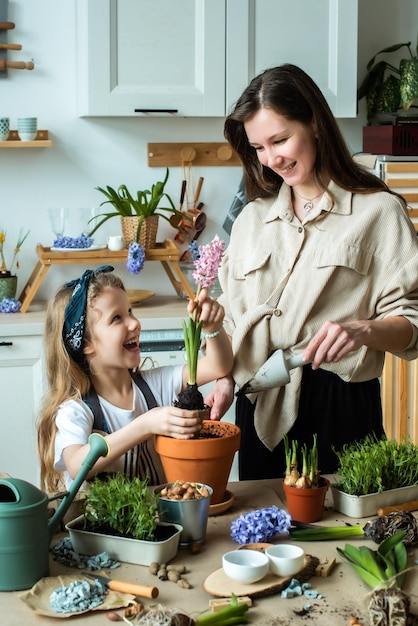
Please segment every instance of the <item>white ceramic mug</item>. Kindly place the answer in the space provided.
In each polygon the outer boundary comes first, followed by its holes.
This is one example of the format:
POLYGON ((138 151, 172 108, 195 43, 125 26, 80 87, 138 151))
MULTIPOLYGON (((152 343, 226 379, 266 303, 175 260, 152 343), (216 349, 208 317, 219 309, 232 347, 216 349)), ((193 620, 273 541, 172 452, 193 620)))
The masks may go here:
POLYGON ((114 236, 109 236, 108 239, 108 246, 109 250, 113 251, 117 251, 122 250, 124 246, 123 244, 123 240, 121 235, 118 235, 114 236))
POLYGON ((32 141, 36 139, 37 133, 37 117, 18 117, 17 122, 18 134, 21 141, 32 141))
POLYGON ((10 121, 8 117, 0 117, 0 141, 7 141, 7 140, 9 136, 9 123, 10 121))

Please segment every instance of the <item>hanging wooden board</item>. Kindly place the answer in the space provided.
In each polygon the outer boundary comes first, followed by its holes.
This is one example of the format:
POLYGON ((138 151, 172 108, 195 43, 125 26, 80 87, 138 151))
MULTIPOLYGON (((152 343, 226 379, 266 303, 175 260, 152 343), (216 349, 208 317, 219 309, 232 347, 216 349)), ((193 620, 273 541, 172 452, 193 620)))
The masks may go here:
POLYGON ((148 166, 153 167, 181 167, 185 165, 210 166, 242 166, 241 160, 228 143, 224 142, 188 143, 149 143, 147 146, 148 162, 148 166))

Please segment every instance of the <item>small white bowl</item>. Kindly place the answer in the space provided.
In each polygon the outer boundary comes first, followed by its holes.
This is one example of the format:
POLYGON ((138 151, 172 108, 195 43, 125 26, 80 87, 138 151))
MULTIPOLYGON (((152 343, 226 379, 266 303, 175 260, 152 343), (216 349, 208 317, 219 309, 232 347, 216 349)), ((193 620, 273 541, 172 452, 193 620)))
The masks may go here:
POLYGON ((304 562, 304 550, 298 546, 289 544, 276 544, 266 549, 265 553, 270 561, 270 569, 273 574, 283 577, 291 576, 299 572, 303 568, 304 562))
POLYGON ((222 564, 225 574, 230 578, 238 582, 245 584, 253 583, 260 580, 266 576, 269 571, 270 564, 269 559, 264 553, 254 550, 235 550, 224 554, 222 558, 222 564))

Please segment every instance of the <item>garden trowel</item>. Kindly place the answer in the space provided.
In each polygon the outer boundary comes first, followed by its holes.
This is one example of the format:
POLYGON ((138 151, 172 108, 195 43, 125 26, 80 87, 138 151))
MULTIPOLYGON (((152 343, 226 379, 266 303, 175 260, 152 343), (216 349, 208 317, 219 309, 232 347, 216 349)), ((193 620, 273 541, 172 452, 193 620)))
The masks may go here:
POLYGON ((248 394, 278 387, 287 384, 290 380, 290 376, 289 371, 295 368, 306 364, 301 353, 286 359, 282 350, 276 350, 259 369, 254 376, 237 391, 236 395, 248 394))

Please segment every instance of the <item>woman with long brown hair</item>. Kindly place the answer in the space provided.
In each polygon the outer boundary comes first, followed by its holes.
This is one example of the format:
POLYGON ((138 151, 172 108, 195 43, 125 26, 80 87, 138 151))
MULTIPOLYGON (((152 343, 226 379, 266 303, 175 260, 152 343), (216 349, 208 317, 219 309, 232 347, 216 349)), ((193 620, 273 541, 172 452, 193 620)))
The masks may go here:
POLYGON ((225 137, 243 161, 248 203, 233 224, 230 243, 223 260, 219 276, 223 292, 220 301, 225 309, 225 327, 231 338, 235 361, 232 376, 220 379, 206 400, 211 406, 211 419, 219 419, 233 400, 234 383, 242 387, 277 348, 283 350, 286 356, 303 353, 305 365, 292 371, 289 384, 237 398, 236 421, 243 433, 239 459, 240 479, 282 477, 284 472, 283 434, 311 446, 313 433, 318 434, 319 464, 323 473, 336 471, 338 458, 333 451, 370 433, 384 437, 379 383, 386 350, 410 361, 418 356, 418 240, 403 199, 354 161, 321 90, 301 68, 288 64, 267 70, 252 80, 225 121, 225 137))

